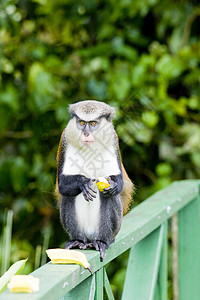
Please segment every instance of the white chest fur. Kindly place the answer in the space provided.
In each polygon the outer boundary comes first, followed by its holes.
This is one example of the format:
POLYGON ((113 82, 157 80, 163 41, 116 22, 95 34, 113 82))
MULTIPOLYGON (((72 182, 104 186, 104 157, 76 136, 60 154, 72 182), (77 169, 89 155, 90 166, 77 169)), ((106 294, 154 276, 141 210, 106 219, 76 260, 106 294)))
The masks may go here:
POLYGON ((120 174, 120 171, 118 165, 116 154, 113 146, 112 145, 107 148, 103 150, 96 147, 89 146, 78 149, 71 145, 68 145, 65 156, 65 160, 63 170, 63 175, 73 175, 80 174, 92 179, 101 176, 105 177, 111 175, 115 175, 120 174))
POLYGON ((77 220, 80 228, 84 233, 90 241, 97 239, 99 230, 100 212, 100 203, 99 192, 97 192, 97 196, 91 201, 87 202, 84 198, 82 194, 82 193, 77 196, 75 200, 75 207, 77 220))

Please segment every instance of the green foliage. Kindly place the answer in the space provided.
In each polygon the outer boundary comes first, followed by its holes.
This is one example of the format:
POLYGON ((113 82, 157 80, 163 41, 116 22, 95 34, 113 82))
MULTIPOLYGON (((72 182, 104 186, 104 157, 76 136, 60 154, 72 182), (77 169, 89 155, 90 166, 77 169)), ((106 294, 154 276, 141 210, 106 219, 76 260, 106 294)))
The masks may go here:
POLYGON ((23 269, 25 264, 27 260, 26 258, 25 260, 21 260, 14 263, 5 274, 4 273, 2 277, 0 277, 0 293, 4 291, 6 288, 8 283, 12 277, 13 275, 17 275, 20 274, 23 269))
POLYGON ((0 237, 0 254, 1 252, 0 259, 0 267, 1 265, 0 271, 0 275, 4 274, 7 270, 10 264, 11 243, 12 235, 12 229, 13 215, 13 211, 9 210, 7 213, 6 215, 5 213, 6 218, 3 223, 4 223, 3 226, 2 234, 0 237))
POLYGON ((134 200, 138 203, 155 191, 175 180, 190 178, 198 178, 200 174, 200 131, 199 127, 200 117, 200 87, 199 83, 200 73, 200 44, 199 35, 200 7, 196 0, 171 1, 144 0, 130 1, 104 1, 40 0, 25 1, 19 0, 2 0, 0 4, 0 157, 0 192, 1 208, 0 219, 2 223, 4 209, 8 207, 14 211, 14 222, 13 243, 15 250, 12 255, 21 259, 22 243, 25 251, 29 251, 32 258, 35 247, 43 243, 46 229, 51 224, 50 246, 58 246, 67 239, 60 225, 53 193, 55 183, 56 165, 55 158, 60 135, 69 118, 67 111, 68 104, 81 99, 94 99, 105 101, 117 108, 117 117, 115 124, 120 140, 120 147, 124 163, 130 177, 136 184, 138 192, 134 200))

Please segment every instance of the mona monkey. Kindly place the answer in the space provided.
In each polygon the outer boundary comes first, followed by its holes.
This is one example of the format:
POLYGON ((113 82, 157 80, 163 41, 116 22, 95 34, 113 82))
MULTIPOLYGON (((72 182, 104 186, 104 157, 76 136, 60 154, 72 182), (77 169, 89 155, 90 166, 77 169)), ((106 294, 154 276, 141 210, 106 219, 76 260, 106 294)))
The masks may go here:
POLYGON ((118 142, 118 138, 113 126, 112 120, 115 115, 115 109, 112 107, 102 102, 92 100, 88 100, 69 105, 69 110, 71 118, 61 136, 60 142, 57 154, 57 170, 56 193, 59 203, 61 223, 70 236, 71 241, 66 244, 65 249, 75 248, 84 249, 93 248, 100 252, 100 260, 103 261, 105 255, 105 251, 113 241, 120 229, 123 215, 127 213, 132 199, 133 185, 126 172, 121 161, 118 142), (100 192, 94 182, 97 177, 105 177, 111 185, 100 192))

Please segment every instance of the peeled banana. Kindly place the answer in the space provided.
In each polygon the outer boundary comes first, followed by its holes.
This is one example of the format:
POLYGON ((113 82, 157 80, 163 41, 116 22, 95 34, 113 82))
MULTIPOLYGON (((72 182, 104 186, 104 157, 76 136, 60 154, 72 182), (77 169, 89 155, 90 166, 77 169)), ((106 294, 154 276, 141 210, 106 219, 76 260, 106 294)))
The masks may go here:
POLYGON ((92 275, 93 273, 90 264, 89 264, 85 255, 85 254, 79 251, 74 250, 64 249, 56 248, 58 249, 50 249, 46 250, 46 252, 48 256, 51 260, 53 264, 78 264, 83 266, 84 268, 89 270, 92 275))
POLYGON ((39 291, 39 278, 34 277, 31 275, 13 275, 11 279, 7 286, 9 286, 8 287, 12 293, 31 293, 39 291))
POLYGON ((110 186, 109 182, 108 181, 105 177, 98 177, 95 181, 98 188, 101 193, 105 188, 106 188, 110 186))

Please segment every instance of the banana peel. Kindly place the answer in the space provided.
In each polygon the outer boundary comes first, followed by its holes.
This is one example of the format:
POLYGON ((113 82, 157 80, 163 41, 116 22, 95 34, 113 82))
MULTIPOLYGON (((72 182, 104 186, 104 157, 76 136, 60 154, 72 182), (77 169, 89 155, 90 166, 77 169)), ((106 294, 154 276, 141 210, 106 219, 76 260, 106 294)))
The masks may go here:
POLYGON ((8 289, 9 287, 10 292, 15 293, 33 293, 39 291, 39 278, 37 278, 31 275, 13 275, 8 285, 8 289))
POLYGON ((78 264, 89 270, 92 275, 93 273, 90 264, 89 264, 85 255, 85 254, 79 251, 74 250, 55 248, 57 249, 49 249, 45 251, 53 264, 78 264))
POLYGON ((108 181, 105 177, 98 177, 95 181, 96 184, 100 192, 101 192, 106 188, 110 186, 109 182, 108 181))

